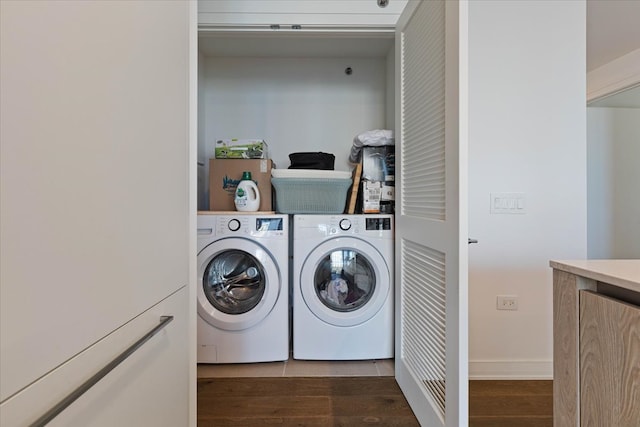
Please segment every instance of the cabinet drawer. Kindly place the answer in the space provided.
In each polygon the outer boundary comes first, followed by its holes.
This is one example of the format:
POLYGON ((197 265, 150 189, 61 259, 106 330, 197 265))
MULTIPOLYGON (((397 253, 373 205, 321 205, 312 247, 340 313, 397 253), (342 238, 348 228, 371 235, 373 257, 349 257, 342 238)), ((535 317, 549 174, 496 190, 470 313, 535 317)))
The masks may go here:
POLYGON ((43 377, 3 403, 0 410, 0 426, 25 426, 30 424, 139 339, 159 324, 161 316, 174 316, 173 320, 56 417, 49 426, 74 426, 93 427, 127 425, 176 427, 187 425, 189 417, 189 367, 187 361, 189 357, 188 326, 188 293, 185 287, 143 313, 43 377))

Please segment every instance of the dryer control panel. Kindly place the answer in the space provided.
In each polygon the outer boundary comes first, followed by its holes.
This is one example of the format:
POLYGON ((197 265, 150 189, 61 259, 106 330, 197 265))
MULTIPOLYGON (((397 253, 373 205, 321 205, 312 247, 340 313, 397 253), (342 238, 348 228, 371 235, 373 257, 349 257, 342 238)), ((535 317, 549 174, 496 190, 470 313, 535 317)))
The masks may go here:
POLYGON ((376 215, 295 215, 294 220, 295 226, 294 239, 300 239, 313 238, 321 236, 328 237, 335 237, 348 235, 375 238, 393 239, 393 216, 388 214, 378 214, 376 215))

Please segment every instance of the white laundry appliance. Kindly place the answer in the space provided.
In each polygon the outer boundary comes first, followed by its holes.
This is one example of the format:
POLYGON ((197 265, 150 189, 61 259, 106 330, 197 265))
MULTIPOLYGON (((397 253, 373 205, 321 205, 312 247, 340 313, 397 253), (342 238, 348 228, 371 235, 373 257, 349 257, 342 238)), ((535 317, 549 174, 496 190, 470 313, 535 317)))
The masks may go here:
POLYGON ((392 358, 394 354, 394 269, 394 238, 393 215, 295 215, 293 222, 293 359, 322 360, 352 360, 392 358))
POLYGON ((197 340, 198 344, 197 359, 198 363, 244 363, 288 360, 289 355, 289 238, 288 215, 233 214, 213 214, 199 213, 198 218, 198 243, 197 340))

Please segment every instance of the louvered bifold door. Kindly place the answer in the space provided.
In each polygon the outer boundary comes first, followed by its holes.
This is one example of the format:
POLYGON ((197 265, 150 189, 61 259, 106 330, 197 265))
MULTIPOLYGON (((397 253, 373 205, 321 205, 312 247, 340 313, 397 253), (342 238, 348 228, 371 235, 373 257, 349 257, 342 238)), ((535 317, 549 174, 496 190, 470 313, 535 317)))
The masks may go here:
POLYGON ((396 378, 421 424, 425 426, 468 426, 467 226, 466 131, 466 18, 467 4, 450 1, 419 1, 409 3, 399 23, 396 33, 396 135, 398 168, 396 192, 396 378))

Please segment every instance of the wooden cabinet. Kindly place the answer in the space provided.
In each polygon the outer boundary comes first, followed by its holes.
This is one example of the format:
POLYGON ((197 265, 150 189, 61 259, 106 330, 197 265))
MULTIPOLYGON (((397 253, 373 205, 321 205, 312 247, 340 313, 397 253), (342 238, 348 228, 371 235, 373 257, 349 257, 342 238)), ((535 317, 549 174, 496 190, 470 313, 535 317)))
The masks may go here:
POLYGON ((640 422, 640 307, 626 303, 589 291, 580 291, 580 418, 582 427, 615 426, 637 427, 640 422))
POLYGON ((272 25, 280 25, 282 30, 291 30, 291 25, 300 25, 304 29, 330 29, 334 31, 343 28, 375 27, 379 28, 384 27, 393 30, 398 19, 408 0, 392 0, 385 8, 379 7, 377 0, 313 0, 279 1, 248 0, 240 1, 198 0, 198 20, 200 27, 239 27, 261 29, 267 29, 272 25))
POLYGON ((637 427, 640 419, 640 309, 640 260, 590 260, 552 262, 554 282, 553 296, 554 334, 554 427, 602 426, 619 427, 637 427))

